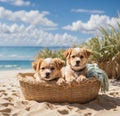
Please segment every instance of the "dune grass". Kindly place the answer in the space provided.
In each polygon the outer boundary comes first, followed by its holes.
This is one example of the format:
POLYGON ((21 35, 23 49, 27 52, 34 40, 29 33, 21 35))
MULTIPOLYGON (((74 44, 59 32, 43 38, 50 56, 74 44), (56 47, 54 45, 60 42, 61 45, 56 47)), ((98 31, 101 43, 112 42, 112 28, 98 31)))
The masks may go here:
POLYGON ((56 51, 54 50, 48 50, 50 49, 46 48, 42 50, 37 54, 38 55, 34 58, 36 59, 43 58, 48 58, 48 57, 52 58, 56 58, 56 57, 61 59, 65 61, 65 56, 64 58, 63 52, 66 50, 60 49, 56 51))
POLYGON ((110 29, 110 31, 106 30, 105 28, 101 27, 99 29, 102 35, 102 37, 95 37, 90 40, 89 41, 84 43, 83 45, 88 48, 92 50, 93 52, 93 54, 91 60, 93 60, 99 62, 114 60, 116 59, 117 61, 120 57, 120 22, 118 22, 118 29, 116 30, 113 26, 109 25, 110 29))

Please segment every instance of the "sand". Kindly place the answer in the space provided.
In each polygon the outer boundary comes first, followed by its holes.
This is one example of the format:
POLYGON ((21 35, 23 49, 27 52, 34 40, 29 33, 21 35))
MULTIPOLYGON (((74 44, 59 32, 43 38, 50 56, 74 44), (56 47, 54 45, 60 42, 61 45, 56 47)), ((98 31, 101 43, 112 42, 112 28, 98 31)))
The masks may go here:
POLYGON ((120 116, 120 81, 110 80, 110 90, 106 93, 104 94, 99 92, 97 99, 85 104, 81 104, 73 103, 75 104, 63 103, 62 104, 56 103, 52 103, 44 102, 40 103, 35 101, 31 101, 25 100, 20 89, 20 86, 17 77, 18 72, 28 72, 32 70, 17 70, 15 71, 0 71, 0 116, 120 116))

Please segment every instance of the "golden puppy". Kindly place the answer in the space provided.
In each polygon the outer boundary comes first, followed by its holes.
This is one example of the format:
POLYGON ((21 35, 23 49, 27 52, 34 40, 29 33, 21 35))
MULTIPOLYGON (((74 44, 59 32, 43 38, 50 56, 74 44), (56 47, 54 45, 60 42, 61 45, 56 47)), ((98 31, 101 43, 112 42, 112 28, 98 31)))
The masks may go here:
POLYGON ((47 58, 45 59, 40 59, 32 63, 32 65, 36 72, 34 76, 35 76, 36 80, 39 81, 42 79, 43 80, 48 80, 46 81, 52 80, 56 78, 60 78, 61 76, 61 69, 64 65, 65 64, 64 61, 60 60, 62 59, 56 58, 51 59, 53 58, 47 58))
POLYGON ((64 56, 66 57, 67 61, 67 66, 62 69, 62 73, 63 75, 61 76, 65 77, 65 80, 70 82, 71 81, 75 80, 76 78, 78 82, 79 81, 84 80, 87 72, 86 65, 89 57, 91 53, 91 51, 85 48, 71 48, 69 49, 64 52, 64 56))

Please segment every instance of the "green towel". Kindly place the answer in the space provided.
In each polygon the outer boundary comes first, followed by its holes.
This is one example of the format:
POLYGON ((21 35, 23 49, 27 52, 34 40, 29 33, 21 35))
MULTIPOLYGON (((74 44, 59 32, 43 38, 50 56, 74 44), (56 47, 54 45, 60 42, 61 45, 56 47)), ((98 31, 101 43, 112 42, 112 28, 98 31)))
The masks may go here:
POLYGON ((99 68, 97 64, 95 63, 93 64, 87 64, 88 73, 87 74, 87 78, 93 77, 93 76, 97 78, 101 83, 101 91, 104 92, 109 90, 109 86, 108 77, 106 73, 106 72, 99 68))

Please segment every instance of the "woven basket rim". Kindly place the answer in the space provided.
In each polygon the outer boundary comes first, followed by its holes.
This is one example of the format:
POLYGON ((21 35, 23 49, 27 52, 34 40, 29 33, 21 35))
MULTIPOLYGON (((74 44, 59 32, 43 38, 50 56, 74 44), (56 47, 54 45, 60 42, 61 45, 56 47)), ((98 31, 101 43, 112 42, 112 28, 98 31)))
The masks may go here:
POLYGON ((46 80, 36 81, 34 77, 33 74, 34 73, 29 73, 32 74, 32 76, 28 76, 28 72, 26 75, 26 73, 20 73, 19 75, 18 73, 18 78, 20 82, 23 82, 27 84, 33 85, 37 85, 48 86, 46 87, 51 86, 71 86, 69 85, 75 86, 73 85, 78 86, 84 86, 84 84, 87 85, 84 83, 91 83, 89 82, 93 83, 93 81, 98 81, 101 82, 94 77, 91 77, 84 80, 78 82, 75 80, 69 83, 65 82, 64 84, 60 85, 57 83, 57 80, 45 81, 46 80), (27 79, 29 78, 33 78, 31 80, 27 79), (24 74, 25 76, 22 75, 24 74))

